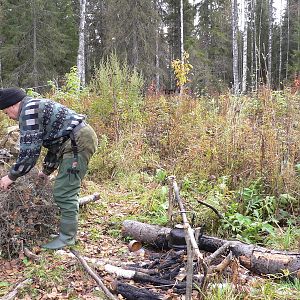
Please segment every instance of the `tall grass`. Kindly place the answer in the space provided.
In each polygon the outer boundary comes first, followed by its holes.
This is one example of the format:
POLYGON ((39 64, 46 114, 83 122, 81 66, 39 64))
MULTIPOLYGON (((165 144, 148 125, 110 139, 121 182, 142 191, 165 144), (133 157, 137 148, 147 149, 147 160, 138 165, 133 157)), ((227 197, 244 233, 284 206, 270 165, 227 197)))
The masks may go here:
MULTIPOLYGON (((178 179, 191 178, 196 182, 226 176, 228 188, 233 191, 246 186, 260 177, 264 190, 263 194, 270 194, 278 197, 282 194, 294 196, 295 201, 287 203, 287 209, 294 215, 299 213, 299 196, 300 191, 299 178, 300 154, 300 125, 299 102, 296 94, 292 94, 289 90, 278 92, 262 89, 255 94, 237 97, 227 94, 216 96, 191 97, 167 96, 160 94, 142 95, 143 80, 141 76, 126 65, 121 65, 113 54, 97 68, 92 82, 80 96, 80 104, 76 108, 87 114, 90 122, 97 132, 100 142, 100 146, 91 163, 91 173, 94 179, 99 181, 128 175, 137 172, 147 172, 152 175, 159 168, 176 175, 178 179)), ((69 97, 61 100, 68 101, 69 97)))

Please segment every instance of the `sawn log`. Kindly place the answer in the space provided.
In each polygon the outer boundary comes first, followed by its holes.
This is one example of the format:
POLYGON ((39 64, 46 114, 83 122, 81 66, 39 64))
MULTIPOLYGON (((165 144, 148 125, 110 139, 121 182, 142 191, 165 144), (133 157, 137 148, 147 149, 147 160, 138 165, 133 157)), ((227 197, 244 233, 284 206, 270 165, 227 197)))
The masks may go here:
MULTIPOLYGON (((291 276, 300 278, 300 253, 275 250, 269 249, 251 244, 247 244, 239 241, 232 241, 233 246, 230 249, 234 256, 238 257, 241 264, 242 265, 254 273, 259 274, 290 274, 291 276)), ((130 220, 125 220, 123 223, 122 234, 125 236, 129 236, 144 243, 153 245, 159 248, 167 247, 169 233, 170 235, 171 228, 152 225, 130 220)), ((199 249, 204 251, 213 252, 223 245, 228 242, 227 240, 205 235, 199 238, 199 249)))

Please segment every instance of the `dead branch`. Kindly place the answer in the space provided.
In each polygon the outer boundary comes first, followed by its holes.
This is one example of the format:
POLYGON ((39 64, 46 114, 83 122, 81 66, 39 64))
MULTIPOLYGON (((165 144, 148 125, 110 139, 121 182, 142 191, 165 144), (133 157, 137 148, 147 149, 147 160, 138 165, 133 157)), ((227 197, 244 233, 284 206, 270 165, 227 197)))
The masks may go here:
POLYGON ((225 218, 224 217, 216 208, 209 204, 199 199, 197 199, 198 203, 202 204, 202 205, 206 206, 212 210, 213 210, 216 215, 221 219, 225 218))
POLYGON ((233 260, 233 256, 231 250, 230 253, 226 256, 222 262, 215 266, 213 266, 210 268, 210 272, 216 272, 220 273, 224 271, 226 267, 228 267, 232 261, 233 260))
POLYGON ((211 264, 217 257, 221 255, 225 252, 227 251, 227 249, 233 245, 234 245, 234 242, 230 241, 227 242, 215 251, 214 253, 207 257, 206 258, 205 260, 208 266, 211 265, 211 264))
POLYGON ((73 253, 80 262, 85 270, 97 283, 104 293, 108 298, 113 300, 117 300, 117 297, 114 296, 103 283, 101 279, 94 270, 93 270, 89 267, 87 263, 81 255, 76 251, 72 249, 70 251, 73 253))
POLYGON ((24 280, 17 285, 14 289, 15 290, 13 290, 6 295, 1 298, 0 299, 1 300, 11 300, 15 299, 16 295, 17 295, 19 290, 23 288, 27 285, 31 283, 32 280, 31 279, 28 279, 24 280))
POLYGON ((26 247, 24 247, 23 250, 24 255, 28 258, 34 261, 38 261, 37 262, 41 260, 41 257, 37 255, 32 252, 26 247))

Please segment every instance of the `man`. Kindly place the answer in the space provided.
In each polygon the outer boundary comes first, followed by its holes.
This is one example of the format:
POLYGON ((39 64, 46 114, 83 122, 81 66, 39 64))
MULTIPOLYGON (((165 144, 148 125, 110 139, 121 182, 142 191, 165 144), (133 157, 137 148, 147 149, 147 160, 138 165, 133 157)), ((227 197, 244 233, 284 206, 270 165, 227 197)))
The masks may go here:
POLYGON ((43 169, 39 174, 40 177, 46 180, 52 172, 59 168, 58 174, 55 180, 53 192, 54 200, 60 208, 61 216, 59 230, 59 235, 52 241, 41 247, 48 249, 59 249, 69 245, 74 245, 78 226, 78 213, 79 207, 78 198, 81 182, 86 173, 89 160, 97 148, 97 138, 95 132, 85 121, 85 117, 66 107, 49 99, 35 99, 26 95, 21 89, 13 88, 0 89, 0 109, 11 118, 19 122, 20 134, 20 151, 16 162, 11 168, 8 174, 0 179, 0 187, 5 190, 19 177, 24 175, 32 169, 38 160, 42 146, 48 149, 43 164, 43 169))

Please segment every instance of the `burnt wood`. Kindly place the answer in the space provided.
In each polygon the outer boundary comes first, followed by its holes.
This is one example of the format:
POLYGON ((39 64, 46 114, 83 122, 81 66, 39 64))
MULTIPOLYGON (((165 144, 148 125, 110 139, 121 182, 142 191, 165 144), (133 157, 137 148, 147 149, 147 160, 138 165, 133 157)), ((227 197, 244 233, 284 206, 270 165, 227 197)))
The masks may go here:
MULTIPOLYGON (((257 274, 276 274, 289 272, 290 276, 300 278, 300 253, 275 250, 269 249, 251 244, 247 244, 239 241, 232 241, 232 246, 227 250, 232 252, 234 256, 238 257, 241 264, 248 269, 257 274)), ((135 239, 155 246, 158 238, 160 242, 167 244, 168 238, 171 228, 152 225, 130 220, 125 220, 123 223, 123 227, 122 231, 124 236, 130 236, 135 239)), ((229 241, 215 237, 204 235, 199 238, 198 245, 199 243, 199 249, 210 252, 213 252, 229 241)))

